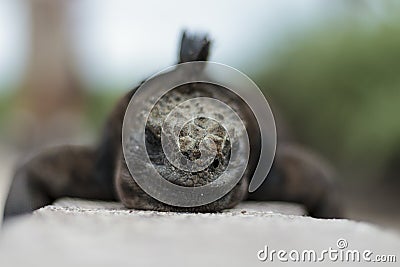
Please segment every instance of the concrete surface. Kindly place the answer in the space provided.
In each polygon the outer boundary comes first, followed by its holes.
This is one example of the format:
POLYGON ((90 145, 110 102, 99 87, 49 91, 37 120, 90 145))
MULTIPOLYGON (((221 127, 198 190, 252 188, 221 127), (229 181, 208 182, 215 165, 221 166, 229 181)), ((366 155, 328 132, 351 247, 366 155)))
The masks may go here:
MULTIPOLYGON (((380 266, 397 266, 400 259, 400 237, 395 233, 364 223, 346 220, 321 220, 303 216, 301 207, 286 204, 272 203, 244 203, 234 209, 214 214, 169 213, 146 211, 126 210, 118 203, 104 203, 65 199, 37 211, 32 215, 22 217, 4 225, 0 239, 0 266, 62 266, 235 266, 274 266, 281 263, 275 256, 273 263, 269 260, 262 262, 258 260, 257 253, 266 246, 270 250, 280 250, 293 251, 314 250, 320 255, 321 251, 330 248, 338 250, 337 241, 344 238, 349 246, 341 251, 350 250, 371 250, 373 254, 392 255, 397 256, 397 263, 387 263, 380 266)), ((321 265, 334 264, 327 258, 321 265)), ((296 265, 310 266, 308 261, 296 265)), ((292 266, 292 262, 280 264, 292 266)))

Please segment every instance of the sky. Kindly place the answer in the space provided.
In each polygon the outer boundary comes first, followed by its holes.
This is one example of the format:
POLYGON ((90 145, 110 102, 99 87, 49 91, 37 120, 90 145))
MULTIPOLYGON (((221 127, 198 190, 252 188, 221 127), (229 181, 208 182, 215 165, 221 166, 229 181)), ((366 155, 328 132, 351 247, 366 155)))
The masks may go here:
MULTIPOLYGON (((267 64, 268 51, 273 51, 273 47, 279 45, 284 36, 298 33, 303 29, 328 18, 333 13, 327 4, 317 0, 283 1, 230 1, 226 0, 214 1, 209 0, 197 1, 129 1, 83 0, 81 1, 70 1, 68 12, 71 38, 78 64, 79 72, 90 87, 116 87, 123 90, 154 73, 175 63, 179 38, 182 30, 207 32, 213 41, 211 60, 227 64, 246 72, 251 72, 258 66, 267 64)), ((29 10, 26 1, 10 1, 0 1, 0 85, 18 83, 23 75, 28 54, 29 36, 29 10)))

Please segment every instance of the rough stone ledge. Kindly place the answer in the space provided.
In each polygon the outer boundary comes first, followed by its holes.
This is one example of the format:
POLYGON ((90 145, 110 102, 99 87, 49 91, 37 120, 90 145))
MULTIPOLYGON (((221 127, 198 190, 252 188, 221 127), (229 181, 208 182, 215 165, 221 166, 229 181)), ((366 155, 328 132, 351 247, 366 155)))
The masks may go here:
MULTIPOLYGON (((260 262, 257 258, 257 252, 267 246, 271 249, 297 250, 314 249, 317 253, 330 247, 337 249, 337 239, 344 238, 348 243, 348 249, 370 250, 377 254, 387 254, 396 255, 399 262, 400 238, 398 234, 369 224, 347 220, 324 220, 301 216, 304 212, 300 206, 278 203, 259 203, 255 202, 243 203, 236 208, 220 213, 212 213, 200 214, 127 210, 118 203, 95 202, 65 199, 37 211, 32 215, 21 217, 5 225, 1 233, 0 246, 0 266, 147 266, 233 266, 276 265, 280 261, 268 262, 260 262)), ((309 263, 297 264, 307 266, 309 263)))

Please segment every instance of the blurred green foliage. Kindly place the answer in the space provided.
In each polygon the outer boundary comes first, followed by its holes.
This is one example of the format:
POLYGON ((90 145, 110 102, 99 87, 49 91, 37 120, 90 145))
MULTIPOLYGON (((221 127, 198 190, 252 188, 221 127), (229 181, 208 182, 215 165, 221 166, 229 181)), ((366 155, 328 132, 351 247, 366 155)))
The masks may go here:
POLYGON ((119 98, 120 98, 126 93, 116 90, 101 90, 99 91, 91 90, 87 98, 86 113, 89 128, 97 135, 102 128, 107 117, 113 108, 116 104, 119 98))
MULTIPOLYGON (((96 138, 98 137, 101 130, 108 115, 118 100, 124 93, 124 92, 113 90, 89 90, 85 98, 85 104, 83 112, 84 120, 86 122, 86 126, 85 132, 91 133, 96 138)), ((13 127, 13 113, 16 112, 16 108, 18 88, 13 88, 15 89, 5 90, 0 96, 0 130, 0 141, 5 142, 14 142, 13 136, 13 131, 8 128, 13 127)))
POLYGON ((7 132, 5 129, 10 120, 10 115, 12 111, 12 108, 15 102, 15 98, 16 96, 13 92, 15 91, 8 89, 4 89, 0 95, 0 130, 1 128, 0 134, 0 138, 5 138, 7 134, 7 132))
POLYGON ((358 169, 364 174, 379 171, 393 154, 400 151, 400 20, 394 18, 367 24, 357 23, 350 19, 328 26, 324 25, 294 38, 278 49, 272 58, 268 58, 271 64, 258 74, 257 79, 267 96, 271 96, 301 141, 322 152, 342 167, 358 169))

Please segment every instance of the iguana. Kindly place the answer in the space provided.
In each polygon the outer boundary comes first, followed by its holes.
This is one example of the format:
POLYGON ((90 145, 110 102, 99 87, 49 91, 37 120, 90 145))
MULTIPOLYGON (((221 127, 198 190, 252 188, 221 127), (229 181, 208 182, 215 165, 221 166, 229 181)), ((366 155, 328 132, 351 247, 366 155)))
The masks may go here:
MULTIPOLYGON (((240 103, 240 99, 215 86, 195 83, 181 86, 171 91, 157 105, 168 104, 168 100, 180 98, 188 99, 195 95, 210 96, 230 102, 240 115, 246 123, 246 127, 250 134, 250 157, 248 166, 243 176, 234 188, 221 198, 211 203, 195 207, 180 207, 164 204, 144 192, 132 178, 122 153, 121 131, 126 109, 138 86, 127 93, 120 99, 106 121, 97 146, 91 147, 66 145, 45 150, 17 169, 11 185, 5 207, 4 217, 27 213, 49 204, 61 197, 72 197, 108 201, 120 201, 128 208, 163 211, 204 212, 216 212, 233 207, 240 202, 245 200, 293 202, 303 204, 309 215, 322 218, 338 218, 343 216, 342 205, 331 174, 321 159, 297 145, 280 139, 280 134, 278 130, 278 142, 275 159, 267 178, 258 190, 252 193, 246 192, 259 155, 260 136, 249 108, 240 103)), ((207 174, 178 172, 163 162, 165 158, 160 147, 160 137, 150 115, 146 130, 146 144, 154 162, 170 181, 182 186, 198 186, 206 183, 225 168, 230 153, 229 149, 224 151, 207 170, 207 174)), ((208 60, 211 42, 207 36, 183 33, 180 46, 178 63, 208 60)), ((195 156, 194 148, 188 147, 185 152, 189 160, 195 156)), ((205 130, 210 130, 206 124, 205 130)))

